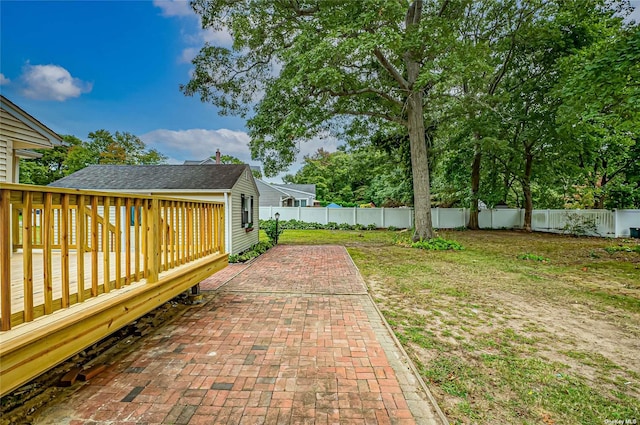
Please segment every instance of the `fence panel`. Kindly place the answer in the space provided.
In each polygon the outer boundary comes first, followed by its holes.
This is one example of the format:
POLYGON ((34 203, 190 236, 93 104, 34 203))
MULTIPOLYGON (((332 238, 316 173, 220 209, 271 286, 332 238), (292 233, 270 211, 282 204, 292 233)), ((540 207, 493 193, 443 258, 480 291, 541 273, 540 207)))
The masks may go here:
POLYGON ((630 237, 630 228, 640 228, 640 209, 631 209, 627 210, 614 210, 615 229, 616 237, 630 237))
MULTIPOLYGON (((374 224, 378 227, 412 228, 413 224, 413 208, 329 208, 307 207, 259 207, 260 219, 273 219, 276 212, 280 213, 280 220, 298 220, 323 224, 330 222, 366 225, 374 224)), ((534 231, 561 233, 569 231, 573 224, 595 222, 596 232, 590 233, 595 236, 612 237, 629 237, 631 227, 640 227, 640 209, 615 211, 601 210, 541 210, 532 211, 532 227, 534 231)), ((479 211, 479 224, 481 229, 519 229, 523 228, 524 209, 493 209, 479 211)), ((432 223, 434 228, 447 229, 468 226, 469 210, 461 208, 432 208, 432 223)))

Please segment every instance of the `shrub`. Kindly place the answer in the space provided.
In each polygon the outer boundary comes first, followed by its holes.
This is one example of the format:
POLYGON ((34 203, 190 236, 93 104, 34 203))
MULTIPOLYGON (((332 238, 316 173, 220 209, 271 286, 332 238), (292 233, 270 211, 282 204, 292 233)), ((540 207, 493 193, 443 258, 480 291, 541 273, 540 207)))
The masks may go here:
POLYGON ((597 226, 595 217, 584 216, 576 213, 572 213, 568 212, 566 215, 566 223, 562 230, 566 234, 571 234, 577 236, 599 235, 597 230, 597 226))
POLYGON ((421 249, 442 251, 445 250, 464 250, 463 246, 459 243, 455 241, 439 237, 427 240, 423 240, 411 243, 410 247, 421 249))
POLYGON ((270 242, 266 242, 262 241, 254 245, 247 250, 239 254, 231 254, 228 259, 229 263, 234 263, 245 262, 257 257, 267 251, 273 246, 270 242))
POLYGON ((377 225, 374 223, 367 225, 366 228, 368 230, 377 230, 377 225))
POLYGON ((261 227, 265 232, 271 244, 275 244, 277 240, 284 230, 284 224, 287 222, 278 222, 276 226, 276 220, 268 220, 261 223, 261 227))

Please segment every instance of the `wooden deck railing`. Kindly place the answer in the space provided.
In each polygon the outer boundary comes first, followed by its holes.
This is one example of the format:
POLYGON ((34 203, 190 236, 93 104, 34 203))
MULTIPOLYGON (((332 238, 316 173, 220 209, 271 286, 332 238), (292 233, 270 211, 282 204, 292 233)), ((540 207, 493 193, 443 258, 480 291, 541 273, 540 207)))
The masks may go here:
POLYGON ((32 321, 39 317, 143 280, 150 284, 158 281, 160 274, 212 254, 224 253, 224 205, 220 203, 115 193, 84 191, 0 183, 0 331, 6 331, 19 324, 32 321))

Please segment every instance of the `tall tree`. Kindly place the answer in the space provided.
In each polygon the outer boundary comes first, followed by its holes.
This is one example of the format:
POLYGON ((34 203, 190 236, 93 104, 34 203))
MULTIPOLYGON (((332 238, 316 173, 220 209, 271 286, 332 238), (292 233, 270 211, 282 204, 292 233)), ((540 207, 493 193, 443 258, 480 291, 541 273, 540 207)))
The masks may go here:
POLYGON ((147 165, 163 163, 167 158, 158 151, 154 149, 147 149, 143 141, 133 134, 126 132, 117 132, 114 134, 104 129, 89 133, 88 137, 88 141, 73 146, 69 151, 67 159, 65 161, 69 174, 91 165, 104 164, 112 164, 131 165, 136 164, 147 165))
POLYGON ((584 187, 582 196, 592 192, 593 208, 613 207, 622 208, 640 205, 640 138, 640 26, 636 24, 625 28, 611 28, 607 37, 603 37, 594 44, 561 62, 562 77, 557 87, 557 94, 562 101, 558 116, 561 131, 567 136, 581 142, 570 154, 574 165, 580 172, 576 185, 584 187))
POLYGON ((443 73, 437 60, 455 40, 454 23, 464 16, 464 2, 445 0, 425 2, 418 0, 408 2, 395 0, 327 1, 193 0, 192 6, 202 19, 203 28, 228 29, 233 38, 233 48, 227 48, 206 44, 194 60, 195 69, 191 81, 181 89, 188 95, 199 94, 203 101, 211 102, 221 108, 222 113, 246 113, 256 94, 265 93, 248 123, 251 138, 252 157, 263 160, 266 175, 272 175, 295 161, 299 143, 339 127, 355 131, 359 129, 402 128, 408 136, 410 144, 415 214, 415 240, 432 238, 429 168, 425 135, 425 118, 430 125, 434 118, 429 106, 430 94, 443 73), (282 68, 276 76, 273 71, 274 64, 282 68))

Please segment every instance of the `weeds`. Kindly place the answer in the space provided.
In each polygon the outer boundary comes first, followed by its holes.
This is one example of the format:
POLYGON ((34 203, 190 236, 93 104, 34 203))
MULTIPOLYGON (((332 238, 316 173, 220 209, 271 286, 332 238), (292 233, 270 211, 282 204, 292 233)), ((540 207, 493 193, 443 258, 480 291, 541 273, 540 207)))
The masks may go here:
POLYGON ((551 260, 550 259, 540 255, 526 253, 518 256, 518 259, 525 260, 530 260, 540 262, 547 263, 551 260))

